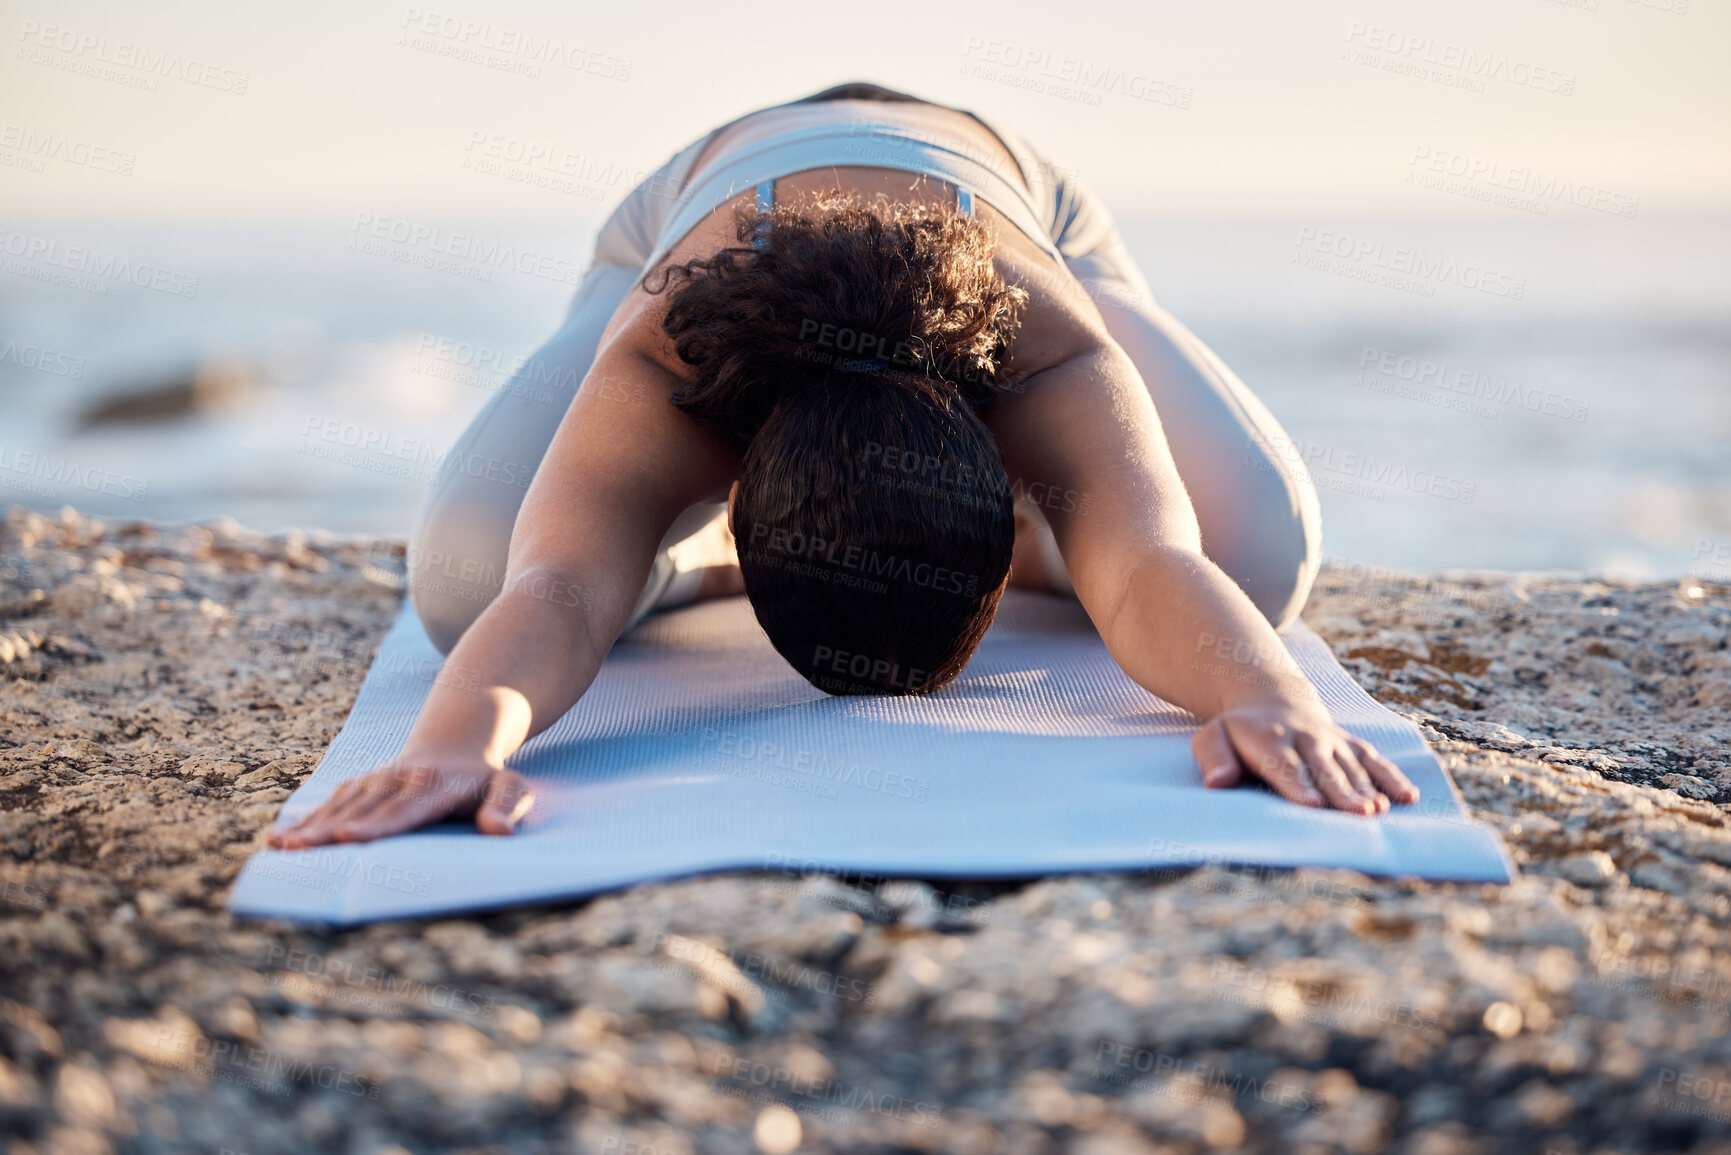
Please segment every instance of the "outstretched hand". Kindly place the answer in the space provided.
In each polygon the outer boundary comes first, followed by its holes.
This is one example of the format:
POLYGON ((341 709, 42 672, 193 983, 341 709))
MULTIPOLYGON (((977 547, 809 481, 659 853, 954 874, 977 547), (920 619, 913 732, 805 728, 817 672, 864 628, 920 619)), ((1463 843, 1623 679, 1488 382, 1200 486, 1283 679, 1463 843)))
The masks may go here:
POLYGON ((1341 729, 1319 703, 1279 702, 1228 709, 1208 722, 1196 735, 1191 746, 1209 788, 1226 788, 1238 785, 1248 774, 1259 778, 1285 799, 1307 807, 1328 807, 1367 816, 1385 813, 1392 803, 1407 804, 1418 801, 1419 791, 1394 763, 1377 752, 1369 743, 1341 729))
POLYGON ((342 783, 328 800, 290 827, 273 832, 268 842, 272 848, 291 850, 332 843, 369 841, 401 833, 445 818, 473 816, 481 833, 507 835, 534 806, 535 797, 526 780, 513 771, 476 760, 436 761, 398 759, 361 777, 342 783))

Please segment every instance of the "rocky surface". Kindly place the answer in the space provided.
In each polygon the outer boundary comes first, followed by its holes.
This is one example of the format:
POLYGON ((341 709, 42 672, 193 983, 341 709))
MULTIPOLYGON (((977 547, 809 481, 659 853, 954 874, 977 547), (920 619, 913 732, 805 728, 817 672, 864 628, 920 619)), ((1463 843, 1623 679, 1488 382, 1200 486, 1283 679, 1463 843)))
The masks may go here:
POLYGON ((1501 830, 1525 875, 1509 888, 1393 882, 1341 871, 1194 870, 956 886, 857 878, 734 875, 646 886, 576 905, 336 932, 231 919, 222 908, 229 883, 339 727, 401 596, 402 544, 247 533, 232 523, 170 528, 10 509, 0 539, 0 1136, 23 1153, 583 1151, 622 1155, 809 1150, 1133 1154, 1156 1152, 1731 1152, 1731 825, 1731 588, 1692 581, 1642 585, 1490 575, 1424 579, 1331 565, 1305 615, 1373 694, 1423 725, 1478 816, 1501 830))

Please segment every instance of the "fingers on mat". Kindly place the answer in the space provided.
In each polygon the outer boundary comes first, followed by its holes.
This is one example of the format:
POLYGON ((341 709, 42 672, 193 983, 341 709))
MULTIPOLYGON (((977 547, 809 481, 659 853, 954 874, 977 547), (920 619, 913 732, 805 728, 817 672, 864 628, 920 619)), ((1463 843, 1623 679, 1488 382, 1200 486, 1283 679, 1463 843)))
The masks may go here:
POLYGON ((1341 744, 1333 747, 1333 757, 1359 796, 1371 800, 1374 814, 1386 812, 1389 807, 1389 798, 1374 785, 1368 772, 1349 745, 1341 744))
POLYGON ((1210 788, 1226 788, 1238 785, 1242 778, 1242 767, 1223 723, 1217 719, 1203 726, 1192 741, 1193 753, 1202 769, 1204 784, 1210 788))
POLYGON ((403 832, 423 824, 436 815, 429 813, 424 805, 407 798, 398 798, 361 816, 346 820, 339 828, 340 840, 350 842, 368 841, 403 832))
POLYGON ((1362 814, 1375 813, 1374 799, 1359 793, 1334 757, 1332 747, 1326 746, 1309 734, 1299 734, 1295 743, 1304 762, 1310 769, 1317 784, 1332 806, 1345 812, 1362 814))
POLYGON ((1351 741, 1352 748, 1374 781, 1395 804, 1412 804, 1420 798, 1420 792, 1394 762, 1377 751, 1369 742, 1355 737, 1351 741))
POLYGON ((1315 778, 1303 759, 1293 747, 1284 743, 1269 742, 1257 761, 1259 773, 1265 782, 1285 799, 1305 806, 1322 807, 1329 803, 1316 784, 1315 778))
POLYGON ((399 797, 399 780, 395 771, 368 777, 373 779, 366 783, 358 795, 347 806, 334 823, 334 834, 338 841, 358 841, 368 837, 359 833, 371 818, 392 806, 399 797))
POLYGON ((291 849, 320 844, 329 840, 325 835, 334 818, 345 809, 345 804, 334 796, 327 800, 293 826, 280 835, 282 846, 291 849))
POLYGON ((478 829, 487 834, 511 834, 518 822, 535 806, 535 796, 525 780, 508 769, 494 772, 489 780, 485 798, 477 813, 476 820, 478 829))
POLYGON ((295 849, 337 841, 337 828, 356 814, 362 806, 370 808, 380 797, 374 792, 373 774, 342 782, 325 801, 293 825, 274 836, 271 845, 286 849, 295 849))

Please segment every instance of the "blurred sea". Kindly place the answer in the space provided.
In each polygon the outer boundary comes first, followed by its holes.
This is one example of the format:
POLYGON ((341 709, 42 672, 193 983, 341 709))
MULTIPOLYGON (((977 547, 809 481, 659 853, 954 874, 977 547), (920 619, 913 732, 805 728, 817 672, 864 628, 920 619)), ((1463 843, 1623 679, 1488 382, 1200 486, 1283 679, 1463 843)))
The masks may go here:
MULTIPOLYGON (((1271 407, 1319 482, 1328 556, 1424 572, 1485 568, 1731 578, 1731 218, 1631 219, 1580 212, 1566 217, 1121 221, 1159 301, 1198 333, 1271 407)), ((228 515, 251 527, 405 535, 426 476, 480 406, 558 324, 593 240, 594 221, 538 229, 448 221, 441 229, 530 256, 513 264, 458 257, 429 268, 428 244, 358 245, 353 226, 88 228, 10 224, 0 234, 0 501, 177 522, 228 515), (84 425, 80 417, 107 398, 197 379, 202 406, 194 416, 84 425), (346 457, 320 451, 327 428, 359 443, 346 457)))

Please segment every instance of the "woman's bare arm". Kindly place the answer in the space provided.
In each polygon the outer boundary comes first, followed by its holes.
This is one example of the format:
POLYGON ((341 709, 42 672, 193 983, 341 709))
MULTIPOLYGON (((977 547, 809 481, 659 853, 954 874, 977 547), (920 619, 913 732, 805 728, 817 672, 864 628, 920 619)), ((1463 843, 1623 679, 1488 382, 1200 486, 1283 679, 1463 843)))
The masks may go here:
POLYGON ((508 833, 533 803, 528 786, 504 764, 523 743, 561 717, 586 691, 641 595, 662 537, 685 507, 723 495, 738 465, 733 453, 667 402, 679 382, 669 367, 628 335, 605 345, 564 417, 527 493, 512 534, 503 590, 463 635, 444 663, 401 753, 390 764, 342 786, 325 804, 271 841, 285 848, 385 837, 447 816, 474 815, 484 833, 508 833))
POLYGON ((1417 799, 1417 791, 1394 764, 1335 724, 1263 615, 1229 577, 1203 555, 1196 518, 1171 457, 1146 386, 1129 358, 1103 331, 1084 324, 1048 326, 1044 339, 1051 363, 1028 378, 1020 391, 997 402, 990 420, 1014 484, 1066 496, 1044 507, 1078 596, 1119 665, 1140 686, 1206 720, 1192 747, 1209 786, 1231 786, 1252 772, 1293 802, 1369 814, 1417 799))

